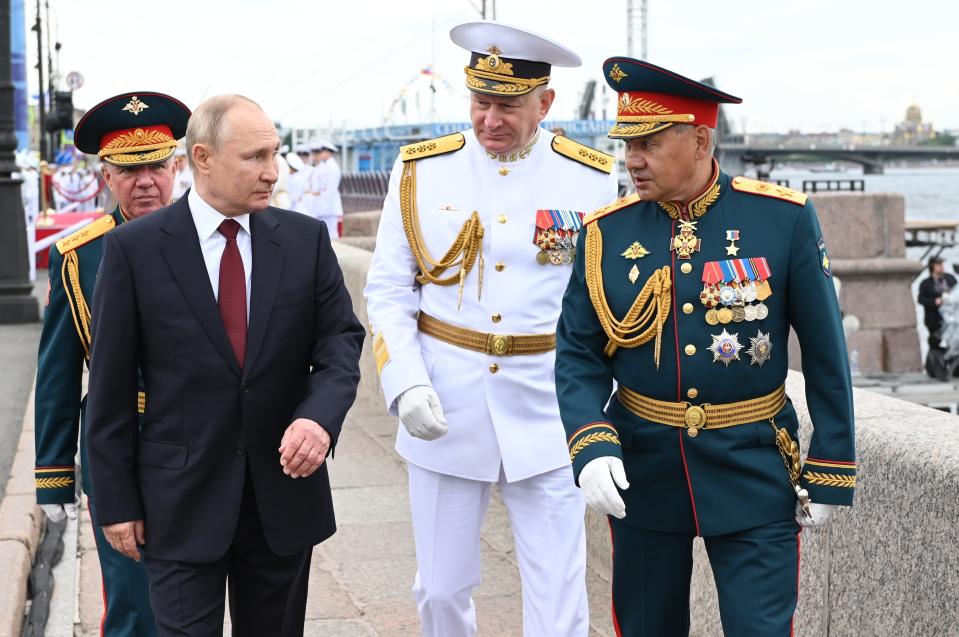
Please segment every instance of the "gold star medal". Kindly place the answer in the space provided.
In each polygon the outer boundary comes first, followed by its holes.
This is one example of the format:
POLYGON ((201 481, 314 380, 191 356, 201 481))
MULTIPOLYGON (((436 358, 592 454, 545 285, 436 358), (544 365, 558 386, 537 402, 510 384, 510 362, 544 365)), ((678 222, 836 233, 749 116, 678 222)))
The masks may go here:
POLYGON ((725 247, 727 256, 738 256, 739 247, 735 245, 735 242, 740 239, 739 230, 732 229, 734 230, 726 230, 726 240, 731 243, 725 247))
POLYGON ((711 335, 713 342, 708 348, 714 355, 713 362, 723 362, 727 368, 733 360, 740 360, 739 355, 742 346, 738 339, 738 333, 731 334, 725 329, 718 335, 711 335))
POLYGON ((756 337, 750 337, 751 346, 745 351, 751 358, 750 364, 754 364, 760 367, 771 357, 772 344, 770 338, 770 334, 757 331, 756 337))

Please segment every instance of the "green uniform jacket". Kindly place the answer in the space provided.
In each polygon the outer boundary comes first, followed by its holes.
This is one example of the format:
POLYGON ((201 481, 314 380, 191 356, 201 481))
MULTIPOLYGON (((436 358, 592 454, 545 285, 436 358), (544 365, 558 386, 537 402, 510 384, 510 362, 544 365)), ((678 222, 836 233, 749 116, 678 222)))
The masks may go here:
MULTIPOLYGON (((81 437, 86 400, 82 393, 83 366, 89 358, 90 336, 90 304, 102 253, 102 237, 111 229, 125 220, 118 209, 111 215, 100 218, 61 240, 51 247, 49 255, 49 288, 39 349, 35 401, 35 438, 36 460, 35 475, 38 504, 73 503, 76 489, 74 460, 80 443, 81 455, 85 458, 81 437)), ((80 462, 84 470, 82 484, 85 492, 90 495, 86 459, 80 462)))
MULTIPOLYGON (((623 494, 627 509, 626 523, 648 530, 716 535, 751 528, 793 516, 796 499, 783 457, 775 443, 775 432, 768 419, 727 428, 701 431, 691 438, 684 429, 651 422, 625 408, 613 391, 615 382, 652 399, 698 405, 736 402, 767 395, 783 385, 787 372, 787 340, 792 326, 801 346, 808 407, 815 429, 800 480, 814 502, 852 505, 855 478, 855 450, 851 382, 838 304, 816 213, 803 194, 742 178, 731 179, 716 167, 710 186, 687 206, 632 200, 593 214, 580 235, 573 275, 565 295, 557 335, 556 386, 576 479, 587 462, 603 455, 623 458, 631 486, 623 494), (586 282, 585 243, 589 231, 601 233, 601 270, 606 301, 614 317, 621 321, 654 270, 671 267, 671 304, 662 334, 660 362, 655 366, 655 340, 632 348, 618 348, 611 359, 603 352, 609 340, 601 325, 586 282), (766 319, 710 325, 705 319, 703 271, 708 262, 765 257, 771 274, 766 319), (695 221, 699 248, 685 261, 670 250, 683 218, 695 221), (727 365, 709 349, 724 329, 742 345, 727 365), (746 350, 762 335, 768 335, 772 355, 760 366, 746 350), (727 255, 727 231, 738 231, 738 256, 727 255), (637 241, 645 250, 633 249, 631 259, 622 254, 637 241), (634 264, 640 272, 631 283, 630 271, 634 264)), ((799 420, 789 400, 773 420, 796 440, 799 420)))

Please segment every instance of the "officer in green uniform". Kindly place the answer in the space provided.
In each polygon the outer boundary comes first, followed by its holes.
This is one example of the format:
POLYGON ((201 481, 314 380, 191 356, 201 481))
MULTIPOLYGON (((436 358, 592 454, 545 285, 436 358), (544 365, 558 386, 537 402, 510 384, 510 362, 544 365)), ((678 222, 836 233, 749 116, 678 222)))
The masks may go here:
MULTIPOLYGON (((82 370, 90 355, 90 304, 101 257, 102 237, 117 225, 170 204, 175 175, 173 156, 178 139, 185 134, 190 109, 174 98, 153 91, 117 95, 91 108, 75 127, 75 146, 84 153, 98 155, 103 164, 103 176, 119 207, 56 243, 49 254, 49 287, 39 351, 35 403, 36 486, 38 502, 51 522, 76 517, 75 459, 81 434, 86 397, 81 398, 82 370)), ((93 525, 103 579, 104 611, 101 633, 108 637, 156 635, 155 621, 149 603, 145 566, 121 555, 106 542, 100 527, 93 525)), ((81 441, 82 486, 92 510, 96 506, 81 441)), ((142 383, 138 398, 142 414, 145 399, 142 383)))
POLYGON ((852 506, 856 467, 850 375, 839 311, 826 250, 815 211, 803 193, 723 173, 712 156, 719 103, 740 103, 740 99, 643 61, 613 57, 603 64, 607 82, 618 94, 617 122, 609 137, 626 140, 626 165, 637 192, 586 217, 557 332, 556 386, 575 476, 593 508, 610 516, 614 552, 613 577, 614 618, 618 635, 661 637, 688 634, 692 539, 703 536, 716 581, 726 636, 789 635, 798 595, 799 531, 825 522, 837 505, 852 506), (789 329, 794 329, 800 342, 808 408, 816 431, 804 463, 797 445, 798 417, 784 390, 789 329))

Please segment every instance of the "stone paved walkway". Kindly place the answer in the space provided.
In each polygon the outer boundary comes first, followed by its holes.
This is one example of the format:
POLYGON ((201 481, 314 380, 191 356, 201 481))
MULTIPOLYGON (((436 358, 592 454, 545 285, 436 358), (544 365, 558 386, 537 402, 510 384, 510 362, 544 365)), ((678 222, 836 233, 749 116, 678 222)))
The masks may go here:
MULTIPOLYGON (((405 466, 392 449, 396 422, 379 410, 358 404, 348 419, 334 459, 329 462, 339 531, 335 536, 314 550, 305 635, 320 637, 413 637, 419 634, 415 605, 409 592, 415 569, 405 466)), ((480 636, 487 637, 522 636, 520 583, 507 514, 499 498, 493 497, 483 533, 483 582, 475 592, 480 636)), ((77 600, 74 634, 89 637, 97 636, 101 609, 99 571, 88 513, 84 512, 79 524, 78 557, 79 570, 77 600)), ((608 582, 591 572, 588 579, 591 608, 591 636, 612 637, 608 582)))

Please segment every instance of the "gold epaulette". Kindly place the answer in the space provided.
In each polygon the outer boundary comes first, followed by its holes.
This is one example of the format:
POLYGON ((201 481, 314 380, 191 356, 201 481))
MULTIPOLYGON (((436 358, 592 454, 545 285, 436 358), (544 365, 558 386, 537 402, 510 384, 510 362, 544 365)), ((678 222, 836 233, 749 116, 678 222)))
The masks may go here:
POLYGON ((615 160, 613 156, 594 149, 561 135, 554 135, 551 146, 553 150, 559 154, 592 168, 608 174, 612 172, 615 165, 615 160))
POLYGON ((460 150, 465 144, 465 136, 461 133, 456 133, 444 136, 416 143, 403 146, 400 149, 400 156, 403 162, 422 159, 429 157, 450 153, 460 150))
POLYGON ((605 206, 594 211, 586 216, 583 221, 583 226, 587 225, 600 218, 634 204, 640 201, 640 196, 636 193, 623 197, 605 206))
POLYGON ((61 255, 74 250, 105 234, 115 227, 115 221, 111 215, 104 215, 69 235, 57 241, 56 246, 61 255))
POLYGON ((808 198, 806 194, 792 189, 740 176, 736 176, 731 182, 733 189, 738 191, 771 197, 791 202, 801 206, 805 205, 808 198))

